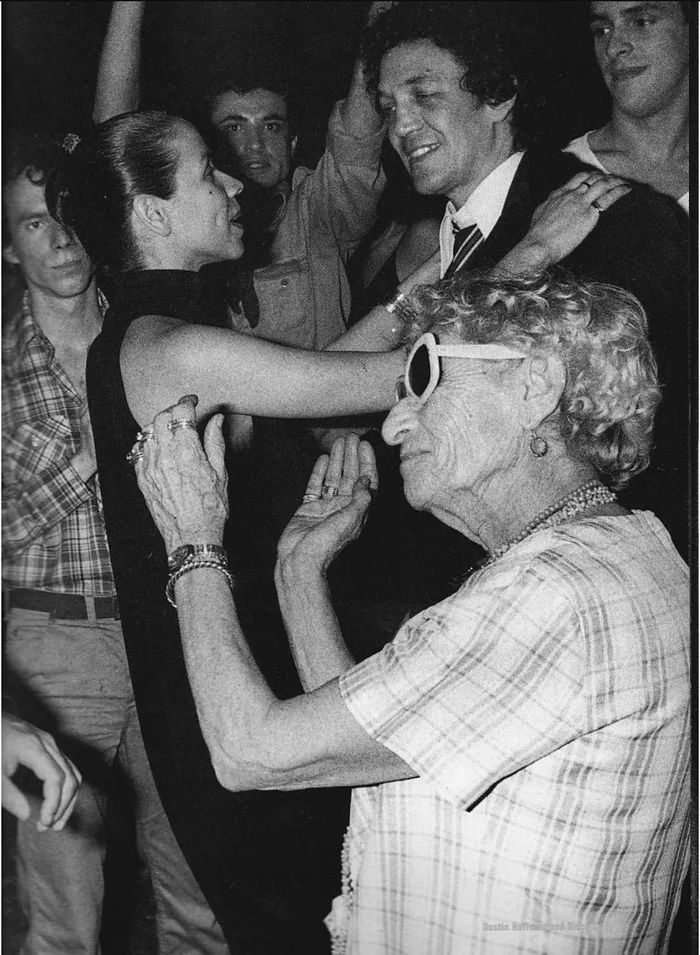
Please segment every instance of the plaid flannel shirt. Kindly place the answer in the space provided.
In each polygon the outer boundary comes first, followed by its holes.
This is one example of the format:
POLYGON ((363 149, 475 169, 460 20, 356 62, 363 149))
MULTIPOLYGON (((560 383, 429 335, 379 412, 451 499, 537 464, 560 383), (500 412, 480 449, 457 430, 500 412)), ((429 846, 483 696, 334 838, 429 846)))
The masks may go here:
POLYGON ((628 955, 665 952, 690 853, 690 674, 688 572, 661 523, 647 511, 629 517, 589 519, 533 535, 497 562, 472 576, 454 595, 407 622, 390 645, 341 676, 341 691, 350 711, 367 732, 410 764, 419 778, 354 790, 348 848, 351 886, 347 952, 356 955, 628 955))
POLYGON ((3 438, 2 473, 2 541, 4 586, 11 588, 26 588, 88 596, 114 596, 115 590, 101 509, 97 475, 85 483, 69 461, 80 448, 80 417, 87 398, 79 393, 55 357, 54 348, 33 318, 26 293, 20 310, 4 323, 2 345, 2 416, 3 438))

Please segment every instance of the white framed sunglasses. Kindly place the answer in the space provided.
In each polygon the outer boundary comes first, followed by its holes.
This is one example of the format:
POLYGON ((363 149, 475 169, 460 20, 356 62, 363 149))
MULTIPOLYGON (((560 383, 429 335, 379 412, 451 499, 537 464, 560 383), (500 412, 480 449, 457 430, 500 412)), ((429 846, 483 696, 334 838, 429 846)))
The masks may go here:
POLYGON ((433 333, 424 333, 414 344, 407 359, 404 377, 397 383, 397 400, 408 395, 426 401, 438 385, 442 374, 441 357, 468 358, 486 360, 495 360, 522 359, 527 357, 526 353, 498 343, 458 343, 442 345, 433 333))

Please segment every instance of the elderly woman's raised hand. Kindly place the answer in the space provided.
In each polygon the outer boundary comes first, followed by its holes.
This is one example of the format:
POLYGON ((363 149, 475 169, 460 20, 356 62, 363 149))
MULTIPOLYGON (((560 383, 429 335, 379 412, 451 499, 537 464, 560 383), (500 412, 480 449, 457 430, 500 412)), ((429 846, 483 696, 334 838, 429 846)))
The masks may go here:
POLYGON ((157 415, 150 426, 143 431, 133 451, 137 480, 155 523, 163 538, 168 552, 185 543, 221 543, 228 512, 227 475, 224 460, 225 447, 222 432, 223 414, 214 415, 205 427, 203 447, 196 429, 196 396, 185 396, 176 404, 157 415))
POLYGON ((597 225, 602 215, 620 198, 630 192, 631 184, 622 178, 592 169, 578 173, 564 185, 552 191, 545 201, 535 209, 527 234, 499 264, 502 269, 515 273, 524 273, 541 270, 559 262, 575 250, 597 225))
POLYGON ((303 500, 281 536, 278 546, 278 557, 280 562, 310 567, 324 571, 347 544, 358 537, 364 524, 372 497, 378 486, 378 477, 374 452, 369 442, 361 441, 354 433, 335 441, 329 454, 321 455, 314 466, 303 500))

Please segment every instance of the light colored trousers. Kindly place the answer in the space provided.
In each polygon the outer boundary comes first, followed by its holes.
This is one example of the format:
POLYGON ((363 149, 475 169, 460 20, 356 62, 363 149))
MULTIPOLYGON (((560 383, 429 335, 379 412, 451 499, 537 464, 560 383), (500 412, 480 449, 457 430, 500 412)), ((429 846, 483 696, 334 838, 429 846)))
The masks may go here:
POLYGON ((156 928, 160 955, 224 955, 229 951, 214 917, 188 867, 173 834, 153 782, 137 718, 120 624, 115 620, 62 621, 41 612, 13 608, 8 621, 5 664, 39 703, 39 709, 21 713, 54 734, 83 774, 83 783, 74 814, 63 831, 38 832, 33 821, 18 824, 17 866, 20 901, 30 924, 21 955, 98 955, 104 884, 106 780, 115 761, 126 774, 133 793, 139 855, 148 866, 155 896, 156 928))

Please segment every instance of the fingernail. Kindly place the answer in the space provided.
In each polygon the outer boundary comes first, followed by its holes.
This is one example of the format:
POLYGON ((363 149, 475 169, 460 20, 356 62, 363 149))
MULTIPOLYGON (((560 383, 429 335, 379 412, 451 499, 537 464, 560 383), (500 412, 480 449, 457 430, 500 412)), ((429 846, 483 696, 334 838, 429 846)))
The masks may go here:
POLYGON ((198 401, 198 396, 195 394, 189 394, 181 397, 179 403, 189 400, 193 403, 196 408, 198 401))

